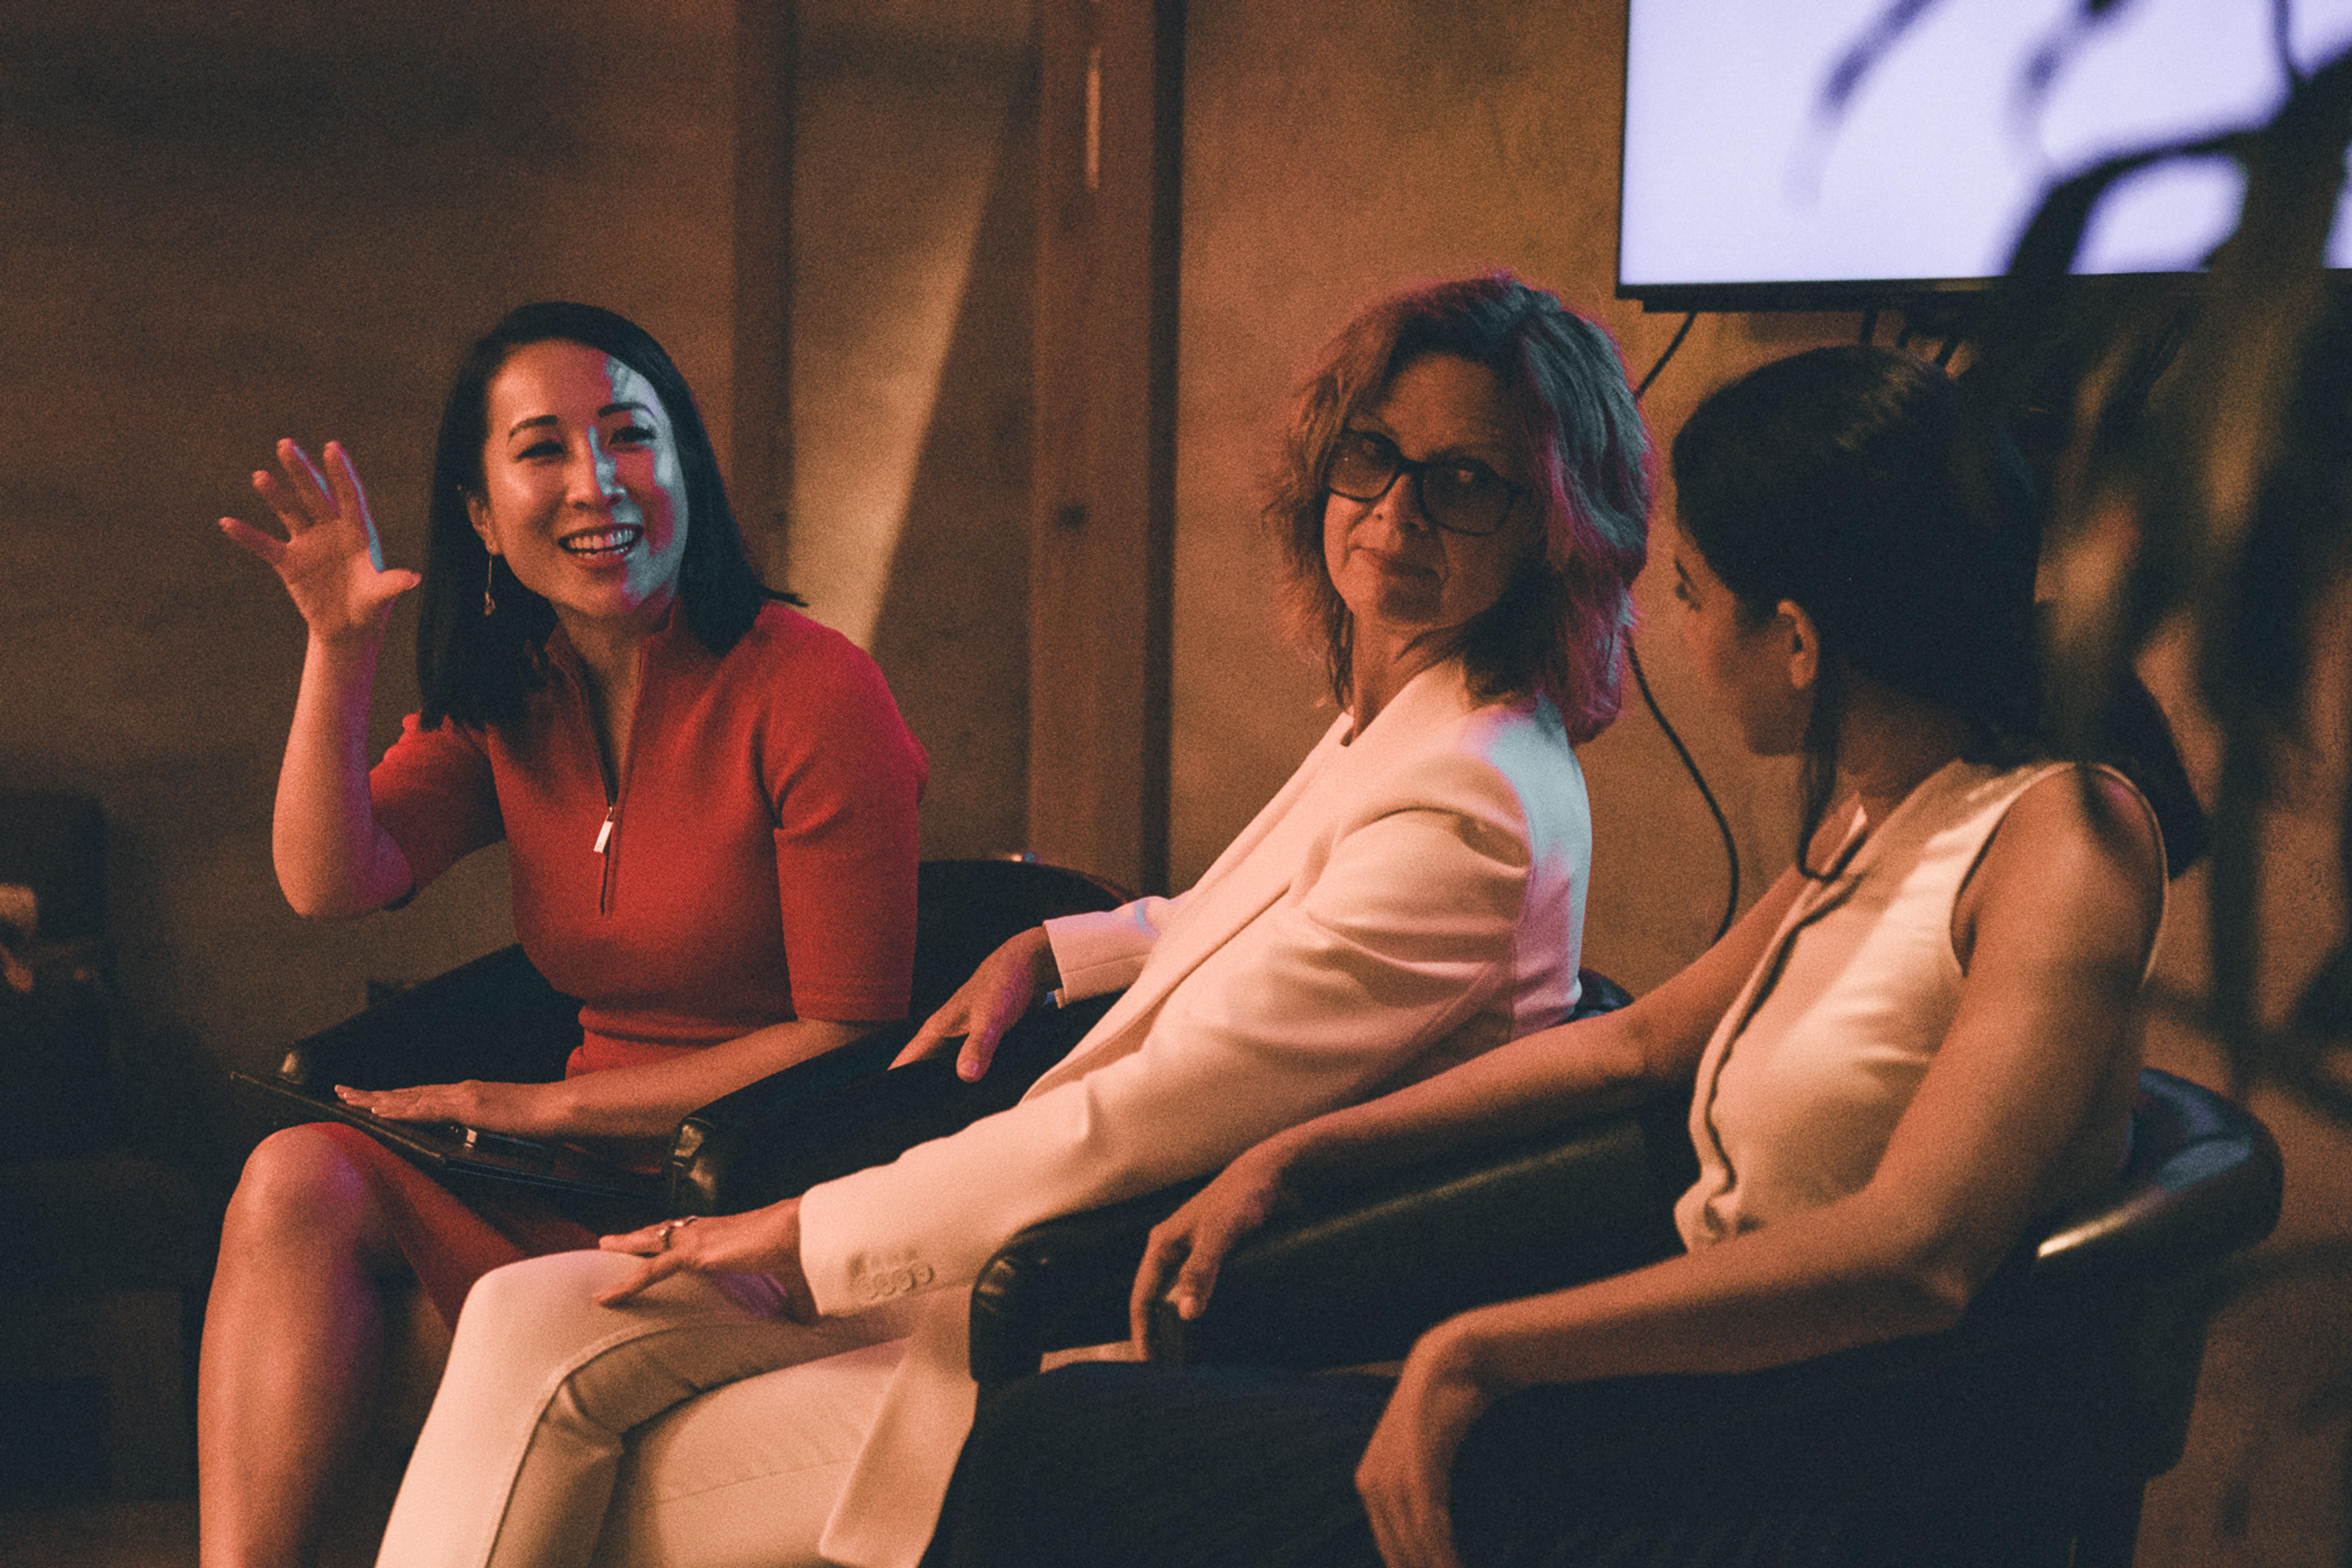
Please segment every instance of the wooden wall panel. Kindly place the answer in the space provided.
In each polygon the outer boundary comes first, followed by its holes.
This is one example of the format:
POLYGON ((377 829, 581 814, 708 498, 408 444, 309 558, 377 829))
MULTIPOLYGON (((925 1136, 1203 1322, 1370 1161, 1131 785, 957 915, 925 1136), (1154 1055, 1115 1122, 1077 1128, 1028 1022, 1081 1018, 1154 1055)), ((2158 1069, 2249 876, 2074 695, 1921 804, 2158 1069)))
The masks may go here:
POLYGON ((736 80, 733 356, 733 398, 730 434, 730 497, 751 558, 772 584, 783 581, 785 510, 792 482, 790 339, 793 135, 793 88, 796 61, 795 6, 792 0, 739 0, 736 8, 736 80))
POLYGON ((1183 7, 1180 0, 1042 0, 1038 12, 1041 87, 1035 389, 1036 433, 1031 574, 1030 845, 1043 857, 1104 874, 1139 890, 1164 890, 1167 880, 1171 610, 1183 7))

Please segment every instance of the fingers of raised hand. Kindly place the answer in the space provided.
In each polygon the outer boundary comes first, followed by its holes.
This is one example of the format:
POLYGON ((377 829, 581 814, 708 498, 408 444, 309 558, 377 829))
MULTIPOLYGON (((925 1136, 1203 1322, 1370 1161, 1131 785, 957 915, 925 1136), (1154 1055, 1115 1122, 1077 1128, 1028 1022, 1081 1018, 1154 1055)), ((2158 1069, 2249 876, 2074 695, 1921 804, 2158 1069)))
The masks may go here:
POLYGON ((410 569, 379 570, 372 586, 372 602, 379 605, 388 605, 391 601, 420 585, 422 581, 421 574, 410 569))
MULTIPOLYGON (((337 514, 334 499, 330 492, 325 476, 299 444, 289 438, 278 441, 275 452, 295 500, 312 520, 326 521, 337 514)), ((325 449, 331 459, 340 447, 331 441, 325 449)))
POLYGON ((283 475, 258 468, 252 475, 252 486, 269 507, 291 537, 333 517, 333 509, 318 473, 299 447, 290 440, 281 440, 275 450, 283 475))
POLYGON ((218 520, 218 526, 231 541, 274 568, 282 564, 286 552, 286 542, 272 535, 233 518, 224 517, 218 520))
POLYGON ((380 573, 383 567, 381 542, 374 528, 362 487, 347 451, 339 442, 329 442, 323 452, 328 463, 327 475, 334 513, 361 530, 364 535, 372 563, 380 573))
POLYGON ((277 476, 266 470, 256 469, 251 478, 252 487, 278 518, 290 538, 298 537, 313 524, 314 519, 302 505, 292 489, 277 476))

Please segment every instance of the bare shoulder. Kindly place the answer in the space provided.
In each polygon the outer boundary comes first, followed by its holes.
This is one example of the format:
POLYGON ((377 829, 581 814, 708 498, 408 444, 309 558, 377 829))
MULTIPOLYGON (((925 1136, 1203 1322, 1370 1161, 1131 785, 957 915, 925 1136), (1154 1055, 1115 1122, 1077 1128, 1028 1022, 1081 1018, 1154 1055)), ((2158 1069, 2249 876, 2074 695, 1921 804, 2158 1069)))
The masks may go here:
POLYGON ((2162 911, 2165 869, 2162 846, 2149 807, 2136 789, 2109 771, 2085 766, 2055 771, 2029 787, 2006 812, 1965 887, 1954 916, 1954 942, 1965 966, 1979 941, 1994 929, 2031 931, 2044 951, 2074 951, 2080 956, 2128 961, 2135 973, 2152 944, 2162 911))

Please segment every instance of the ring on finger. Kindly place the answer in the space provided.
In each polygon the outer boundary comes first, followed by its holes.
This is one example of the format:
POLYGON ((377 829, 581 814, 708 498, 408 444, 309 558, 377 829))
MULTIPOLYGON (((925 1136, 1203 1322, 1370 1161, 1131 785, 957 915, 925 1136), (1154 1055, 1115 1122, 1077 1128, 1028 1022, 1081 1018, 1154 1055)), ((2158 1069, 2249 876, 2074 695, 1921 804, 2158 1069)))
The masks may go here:
POLYGON ((657 1227, 656 1237, 656 1251, 666 1251, 669 1248, 673 1233, 677 1230, 691 1224, 700 1216, 689 1215, 666 1221, 657 1227))

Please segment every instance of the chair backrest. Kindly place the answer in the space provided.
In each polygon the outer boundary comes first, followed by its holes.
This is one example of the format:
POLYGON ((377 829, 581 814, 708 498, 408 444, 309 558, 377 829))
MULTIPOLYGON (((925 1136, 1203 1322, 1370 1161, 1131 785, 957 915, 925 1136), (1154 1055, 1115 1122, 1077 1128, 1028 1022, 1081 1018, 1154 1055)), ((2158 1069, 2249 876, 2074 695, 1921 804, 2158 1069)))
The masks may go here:
POLYGON ((289 1047, 278 1076, 299 1086, 322 1089, 336 1084, 374 1089, 472 1079, 516 1082, 548 1082, 562 1076, 567 1058, 582 1040, 578 1000, 553 989, 518 945, 509 945, 409 988, 289 1047))
POLYGON ((1116 886, 1088 875, 1024 858, 926 861, 919 871, 915 974, 908 1019, 737 1091, 689 1115, 678 1128, 668 1166, 669 1205, 673 1213, 728 1213, 794 1194, 817 1182, 891 1160, 914 1143, 951 1132, 1016 1100, 1034 1079, 1068 1051, 1109 1005, 1103 997, 1068 1010, 1033 1014, 1004 1037, 990 1072, 977 1084, 962 1083, 949 1062, 936 1059, 886 1071, 911 1035, 1002 942, 1049 918, 1115 908, 1128 896, 1116 886))
POLYGON ((2280 1215, 2284 1168, 2273 1139, 2259 1121, 2214 1091, 2159 1069, 2142 1070, 2133 1107, 2132 1145, 2126 1169, 2108 1190, 2062 1215, 2036 1245, 2032 1278, 2052 1284, 2095 1272, 2126 1268, 2177 1268, 2189 1259, 2218 1259, 2265 1238, 2280 1215))
MULTIPOLYGON (((299 1085, 383 1088, 472 1079, 548 1082, 562 1075, 569 1054, 580 1044, 579 1001, 552 988, 515 944, 423 982, 289 1047, 278 1075, 299 1085)), ((927 1017, 994 947, 1022 929, 1056 916, 1113 907, 1124 899, 1116 888, 1081 873, 1024 858, 924 861, 919 869, 912 1019, 927 1017)))
POLYGON ((85 795, 49 792, 0 792, 0 883, 30 889, 37 905, 37 929, 19 935, 51 943, 98 941, 105 934, 104 824, 99 801, 85 795))
POLYGON ((1115 908, 1130 896, 1115 885, 1082 872, 1020 856, 992 858, 926 860, 919 868, 916 952, 909 1018, 919 1022, 944 1004, 990 953, 1017 933, 1048 919, 1115 908))
POLYGON ((2280 1213, 2284 1169, 2275 1142, 2259 1121, 2215 1092, 2160 1070, 2144 1069, 2134 1103, 2132 1148, 2126 1169, 2112 1185, 2063 1215, 2020 1250, 2009 1269, 1979 1297, 1955 1339, 1986 1338, 2047 1367, 2053 1386, 2063 1377, 2090 1394, 2073 1400, 2065 1416, 2077 1424, 2067 1447, 2086 1457, 2085 1468, 2116 1481, 2152 1479, 2177 1462, 2185 1444, 2208 1323, 2221 1296, 2226 1259, 2268 1237, 2280 1213))
POLYGON ((0 1144, 9 1161, 88 1152, 116 1128, 110 965, 104 940, 104 824, 100 804, 89 796, 58 793, 0 793, 0 1144))

